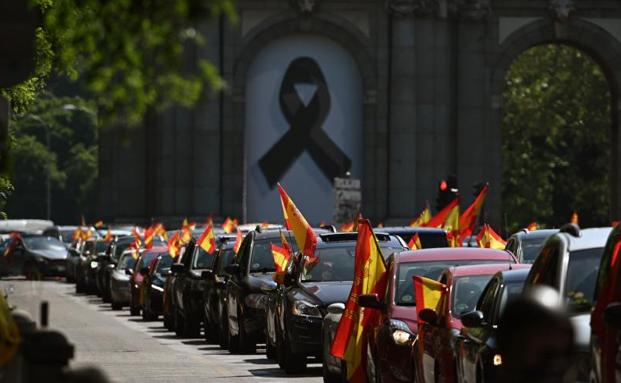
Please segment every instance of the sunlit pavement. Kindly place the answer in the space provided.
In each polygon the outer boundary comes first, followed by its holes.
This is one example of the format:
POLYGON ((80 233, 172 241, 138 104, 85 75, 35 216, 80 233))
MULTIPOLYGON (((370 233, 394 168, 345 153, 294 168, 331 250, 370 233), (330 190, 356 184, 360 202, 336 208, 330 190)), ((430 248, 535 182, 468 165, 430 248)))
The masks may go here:
POLYGON ((164 328, 161 321, 144 322, 140 317, 131 317, 127 310, 112 311, 109 304, 105 304, 98 298, 92 295, 75 294, 75 287, 60 280, 34 282, 21 279, 0 280, 0 288, 9 292, 9 303, 31 313, 34 320, 38 322, 40 301, 47 300, 50 306, 50 328, 64 333, 75 347, 75 356, 70 367, 97 366, 114 382, 190 382, 216 379, 220 382, 244 382, 249 381, 272 382, 291 380, 298 382, 321 382, 321 365, 311 363, 305 375, 288 377, 277 365, 266 359, 263 347, 259 347, 257 355, 232 355, 215 345, 209 344, 202 339, 180 339, 164 328))

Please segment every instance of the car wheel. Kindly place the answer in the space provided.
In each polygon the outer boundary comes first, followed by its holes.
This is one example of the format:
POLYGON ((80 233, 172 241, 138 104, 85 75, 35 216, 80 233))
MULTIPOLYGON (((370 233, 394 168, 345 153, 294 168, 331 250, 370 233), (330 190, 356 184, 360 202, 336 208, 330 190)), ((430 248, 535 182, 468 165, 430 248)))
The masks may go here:
POLYGON ((252 354, 256 352, 256 343, 250 338, 246 332, 243 324, 244 322, 242 318, 240 313, 238 311, 238 317, 239 335, 238 333, 239 348, 241 353, 252 354))
POLYGON ((122 305, 122 304, 112 301, 111 304, 111 308, 116 311, 121 310, 123 306, 122 305))
POLYGON ((181 315, 176 307, 173 307, 174 329, 175 333, 178 337, 182 337, 186 334, 183 333, 184 330, 183 319, 181 315))
POLYGON ((172 331, 174 330, 173 317, 168 313, 164 313, 163 316, 163 322, 164 326, 167 330, 172 331))
POLYGON ((220 323, 221 323, 221 327, 219 329, 218 333, 219 345, 222 349, 226 349, 228 346, 228 323, 226 318, 223 314, 223 316, 220 323))
POLYGON ((339 383, 344 382, 340 374, 337 374, 330 371, 328 367, 327 362, 324 360, 322 364, 322 368, 323 382, 326 383, 339 383))
POLYGON ((193 338, 200 337, 200 321, 196 318, 190 314, 186 317, 184 317, 183 326, 183 336, 193 338))
POLYGON ((273 345, 270 343, 269 339, 266 339, 266 356, 268 360, 276 361, 277 359, 277 348, 273 345))
POLYGON ((228 349, 231 354, 240 354, 239 335, 233 335, 229 327, 228 336, 228 349))
POLYGON ((35 263, 31 262, 27 262, 24 266, 24 274, 27 280, 41 280, 41 274, 38 267, 35 263))
POLYGON ((139 307, 135 306, 130 304, 130 315, 135 316, 139 316, 141 313, 141 311, 139 307))
POLYGON ((304 372, 307 366, 306 355, 296 354, 291 350, 289 345, 286 339, 283 339, 284 347, 284 351, 285 351, 282 362, 285 373, 290 374, 298 374, 304 372))

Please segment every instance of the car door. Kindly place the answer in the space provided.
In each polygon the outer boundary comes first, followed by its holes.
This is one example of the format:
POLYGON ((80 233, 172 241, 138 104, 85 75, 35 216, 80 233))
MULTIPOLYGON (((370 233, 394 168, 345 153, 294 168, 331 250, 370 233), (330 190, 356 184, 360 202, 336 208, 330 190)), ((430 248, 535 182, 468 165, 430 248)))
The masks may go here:
MULTIPOLYGON (((425 382, 436 382, 436 368, 438 355, 442 346, 441 342, 447 338, 444 333, 446 330, 446 314, 448 311, 448 304, 450 299, 442 299, 437 311, 438 321, 436 324, 425 323, 421 326, 422 336, 424 342, 423 347, 422 359, 423 373, 422 375, 425 382)), ((448 271, 445 271, 439 279, 440 283, 450 286, 452 279, 448 271)), ((449 297, 451 293, 449 289, 449 297)))
POLYGON ((251 248, 251 243, 254 237, 254 233, 250 232, 246 237, 241 244, 236 257, 236 264, 239 265, 239 272, 234 275, 231 275, 227 285, 227 310, 229 321, 229 325, 232 335, 237 335, 239 331, 238 322, 238 307, 243 299, 243 295, 244 291, 242 282, 248 271, 248 266, 251 248))

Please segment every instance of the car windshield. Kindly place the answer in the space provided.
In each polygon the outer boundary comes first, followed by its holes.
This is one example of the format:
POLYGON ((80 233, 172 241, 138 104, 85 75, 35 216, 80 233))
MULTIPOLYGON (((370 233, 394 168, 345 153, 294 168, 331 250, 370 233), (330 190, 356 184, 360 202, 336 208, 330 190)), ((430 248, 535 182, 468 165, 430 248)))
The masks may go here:
POLYGON ((143 268, 148 266, 153 258, 159 254, 160 253, 152 252, 145 252, 139 259, 139 263, 137 267, 137 270, 141 270, 143 268))
POLYGON ((73 229, 69 230, 61 230, 60 233, 61 237, 63 242, 67 243, 71 243, 73 239, 73 235, 74 231, 73 229))
POLYGON ((415 301, 413 283, 413 276, 421 276, 435 280, 437 280, 444 269, 449 267, 461 265, 484 264, 489 264, 502 262, 497 259, 495 260, 449 260, 435 261, 415 262, 401 263, 398 268, 397 275, 396 289, 394 298, 395 304, 405 306, 415 306, 415 301))
POLYGON ((271 245, 272 241, 276 241, 281 242, 278 240, 255 240, 252 251, 250 262, 250 273, 267 272, 274 272, 275 270, 274 262, 271 250, 271 245))
MULTIPOLYGON (((350 281, 352 281, 354 275, 355 243, 352 243, 347 246, 318 249, 316 252, 319 262, 312 264, 306 266, 303 271, 301 277, 302 282, 350 281)), ((386 243, 383 247, 380 243, 380 248, 384 257, 388 256, 396 251, 402 251, 402 248, 395 248, 386 243)))
POLYGON ((547 238, 543 237, 541 238, 530 238, 522 240, 522 263, 527 263, 532 264, 535 260, 542 248, 547 238))
POLYGON ((131 242, 122 241, 124 242, 117 243, 115 249, 115 259, 118 259, 125 250, 130 246, 131 242))
POLYGON ((524 284, 524 281, 517 281, 513 282, 507 282, 504 287, 500 301, 499 316, 502 315, 507 304, 511 302, 520 296, 522 292, 524 284))
POLYGON ((220 257, 216 272, 217 275, 222 275, 226 266, 230 264, 234 261, 235 257, 235 253, 233 249, 231 247, 230 249, 226 249, 222 250, 218 257, 220 257))
POLYGON ((160 259, 157 264, 156 271, 158 273, 160 273, 168 269, 169 269, 173 262, 173 258, 167 253, 163 254, 162 254, 160 259))
MULTIPOLYGON (((418 232, 418 233, 422 248, 429 248, 448 247, 446 236, 443 232, 422 232, 418 232)), ((412 231, 410 232, 395 233, 400 237, 401 237, 407 244, 416 233, 417 232, 412 231)))
POLYGON ((192 262, 192 269, 209 269, 213 267, 213 263, 215 258, 215 253, 208 253, 200 247, 198 246, 192 262))
POLYGON ((58 251, 66 249, 65 245, 59 240, 55 238, 51 237, 36 237, 24 237, 23 241, 26 247, 33 250, 54 250, 58 251))
POLYGON ((123 254, 118 262, 117 269, 121 270, 128 269, 128 268, 133 269, 136 263, 136 259, 131 255, 133 254, 123 254))
POLYGON ((452 308, 451 308, 453 316, 458 318, 463 314, 474 310, 481 294, 487 284, 492 277, 492 275, 478 275, 476 276, 470 276, 458 277, 454 282, 452 294, 452 308))
POLYGON ((583 312, 590 311, 593 303, 595 286, 601 258, 603 252, 603 248, 588 249, 570 252, 566 283, 566 289, 565 289, 570 311, 583 312))

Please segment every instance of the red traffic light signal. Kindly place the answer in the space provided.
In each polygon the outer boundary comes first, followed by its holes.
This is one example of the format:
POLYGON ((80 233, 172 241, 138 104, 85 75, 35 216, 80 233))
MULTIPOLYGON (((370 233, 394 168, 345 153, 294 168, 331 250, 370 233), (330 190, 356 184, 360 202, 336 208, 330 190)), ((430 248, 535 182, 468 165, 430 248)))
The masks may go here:
POLYGON ((444 180, 443 179, 440 183, 439 187, 441 191, 445 191, 447 189, 448 185, 446 181, 444 180))

